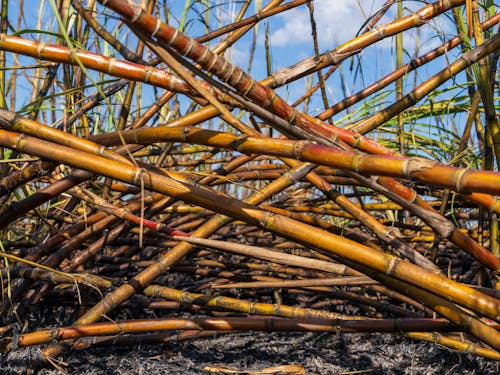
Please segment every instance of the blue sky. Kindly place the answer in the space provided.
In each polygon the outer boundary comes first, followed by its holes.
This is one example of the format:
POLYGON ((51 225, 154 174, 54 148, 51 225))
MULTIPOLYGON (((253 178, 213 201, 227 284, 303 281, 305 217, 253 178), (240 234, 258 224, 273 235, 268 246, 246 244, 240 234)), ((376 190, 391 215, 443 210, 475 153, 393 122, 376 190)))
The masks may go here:
MULTIPOLYGON (((313 55, 308 7, 302 6, 273 17, 271 22, 262 21, 258 27, 257 48, 252 73, 258 80, 265 77, 264 33, 265 27, 269 23, 273 71, 281 69, 313 55)), ((377 12, 385 2, 384 0, 315 0, 314 5, 318 34, 320 52, 326 52, 353 38, 360 29, 365 21, 377 12)), ((435 35, 454 35, 454 28, 451 22, 446 22, 445 17, 440 17, 438 22, 433 21, 417 29, 413 29, 404 33, 404 43, 409 57, 415 53, 415 46, 422 53, 439 45, 443 41, 435 35)), ((395 66, 392 52, 394 45, 394 38, 390 37, 363 51, 363 57, 371 61, 371 66, 364 69, 366 80, 371 81, 391 71, 395 66)), ((47 31, 56 29, 56 21, 50 6, 50 0, 35 1, 25 0, 25 16, 21 27, 28 29, 37 29, 36 21, 40 12, 46 24, 40 26, 47 31)), ((210 25, 213 29, 230 22, 235 18, 240 6, 233 1, 209 0, 210 5, 217 4, 215 16, 210 18, 210 25)), ((204 2, 192 0, 192 9, 188 14, 187 33, 192 36, 197 36, 204 32, 202 18, 207 8, 204 2)), ((233 62, 242 67, 247 67, 252 33, 248 33, 225 55, 231 58, 233 62)), ((168 0, 163 2, 172 14, 170 21, 175 27, 183 12, 184 0, 168 0)), ((420 1, 404 1, 405 14, 424 6, 420 1)), ((378 24, 394 20, 396 10, 394 4, 378 24)), ((254 1, 246 14, 254 14, 266 1, 254 1)), ((11 23, 17 19, 15 1, 9 1, 11 23)), ((340 88, 337 83, 332 83, 332 90, 336 91, 340 88)), ((53 38, 46 36, 40 36, 48 41, 53 38)), ((345 71, 346 78, 349 78, 349 72, 345 71)))
MULTIPOLYGON (((260 23, 258 27, 257 45, 251 74, 258 79, 266 77, 266 70, 264 44, 264 31, 268 24, 273 71, 289 66, 313 55, 312 41, 308 8, 304 5, 260 23)), ((381 0, 314 0, 314 7, 319 39, 319 52, 326 52, 353 38, 365 22, 381 8, 385 1, 381 0)), ((364 50, 359 58, 345 60, 341 67, 327 82, 327 96, 331 104, 375 81, 395 68, 394 37, 389 37, 364 50)), ((406 52, 404 63, 417 53, 422 54, 439 45, 444 40, 455 34, 455 27, 448 17, 442 16, 436 21, 432 21, 417 29, 413 29, 403 33, 406 52)), ((38 15, 42 13, 42 30, 57 30, 56 21, 48 0, 37 1, 26 0, 21 28, 36 30, 38 15)), ((210 27, 214 29, 232 21, 239 10, 240 4, 233 1, 209 0, 209 6, 216 5, 209 20, 210 27)), ((417 76, 409 74, 405 82, 405 93, 413 88, 414 82, 419 83, 446 66, 447 58, 453 61, 460 51, 456 49, 427 67, 420 70, 417 76)), ((203 18, 207 9, 207 1, 193 1, 186 26, 186 33, 194 37, 204 33, 203 18)), ((250 31, 225 55, 242 68, 247 66, 249 55, 249 48, 253 35, 250 31)), ((302 79, 279 90, 280 95, 292 102, 304 93, 309 83, 308 79, 302 79)), ((180 0, 168 0, 160 3, 166 6, 159 9, 161 15, 166 8, 171 12, 170 23, 176 27, 183 12, 185 2, 180 0)), ((319 113, 322 109, 319 91, 312 99, 308 109, 312 114, 319 113)), ((422 7, 425 3, 418 1, 404 1, 405 15, 422 7)), ((17 1, 9 1, 10 19, 13 24, 17 23, 17 1)), ((246 14, 250 16, 268 2, 256 0, 252 2, 246 14)), ((393 5, 378 24, 387 23, 394 19, 397 5, 393 5)), ((53 42, 54 38, 49 35, 39 35, 32 33, 23 36, 53 42)), ((135 45, 135 39, 128 33, 119 37, 133 49, 135 45)), ((394 101, 394 94, 388 94, 387 103, 394 101)), ((33 64, 35 60, 26 58, 27 64, 33 64)), ((101 51, 118 56, 113 51, 101 51)), ((394 87, 388 87, 385 92, 390 92, 394 87)), ((98 10, 102 11, 103 7, 99 5, 98 10)), ((17 89, 22 90, 22 85, 17 89)))

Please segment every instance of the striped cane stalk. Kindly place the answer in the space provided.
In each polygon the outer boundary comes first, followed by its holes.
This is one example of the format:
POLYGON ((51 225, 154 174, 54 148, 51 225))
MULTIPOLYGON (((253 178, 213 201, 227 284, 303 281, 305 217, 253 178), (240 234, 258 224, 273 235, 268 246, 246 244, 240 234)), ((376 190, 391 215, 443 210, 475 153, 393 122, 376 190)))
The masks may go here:
MULTIPOLYGON (((50 342, 54 340, 64 340, 80 338, 91 336, 114 335, 129 333, 139 333, 170 330, 220 330, 243 331, 249 330, 258 331, 272 331, 299 332, 309 331, 318 332, 394 332, 398 331, 403 332, 412 331, 451 330, 445 321, 430 319, 414 320, 410 319, 398 321, 389 319, 384 320, 351 321, 319 319, 290 319, 268 318, 202 318, 198 320, 171 318, 169 319, 141 320, 100 323, 40 331, 21 335, 17 344, 20 347, 32 346, 50 342)), ((4 350, 12 350, 13 343, 3 341, 4 350)))
MULTIPOLYGON (((81 65, 87 68, 121 78, 136 82, 141 82, 149 84, 175 92, 193 95, 197 94, 181 79, 176 76, 161 69, 150 66, 116 59, 82 50, 73 51, 67 47, 43 43, 5 34, 0 34, 0 50, 21 54, 42 60, 71 64, 77 66, 81 65)), ((225 96, 223 100, 229 100, 225 96)))

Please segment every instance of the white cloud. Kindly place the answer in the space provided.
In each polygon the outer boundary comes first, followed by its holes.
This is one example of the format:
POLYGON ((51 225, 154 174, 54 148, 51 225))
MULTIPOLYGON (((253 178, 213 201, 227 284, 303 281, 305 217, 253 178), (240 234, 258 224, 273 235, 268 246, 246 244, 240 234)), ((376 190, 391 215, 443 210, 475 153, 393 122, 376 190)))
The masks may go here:
MULTIPOLYGON (((319 44, 321 49, 331 49, 337 45, 355 37, 357 31, 362 26, 365 19, 356 1, 350 0, 316 0, 314 3, 314 14, 317 26, 319 44)), ((274 46, 285 46, 293 44, 308 43, 312 40, 309 16, 309 11, 307 7, 303 6, 289 11, 282 15, 283 26, 271 34, 271 41, 274 46)), ((383 4, 383 0, 376 0, 367 2, 359 2, 364 7, 363 11, 366 16, 372 14, 383 4)))
POLYGON ((234 64, 244 68, 248 62, 249 57, 249 53, 245 48, 245 50, 238 48, 237 47, 233 45, 227 50, 226 51, 224 56, 234 64))
MULTIPOLYGON (((319 47, 321 51, 330 50, 355 37, 359 29, 364 26, 367 17, 373 16, 377 11, 383 7, 385 0, 356 1, 352 0, 314 0, 314 14, 317 26, 319 47)), ((271 34, 271 44, 275 47, 293 46, 303 44, 310 44, 312 40, 308 7, 302 6, 284 13, 281 17, 283 25, 271 34)), ((449 27, 451 23, 441 16, 438 20, 433 20, 428 24, 420 28, 418 42, 426 51, 441 44, 440 39, 435 37, 437 29, 445 33, 454 33, 453 27, 449 27)), ((410 50, 414 49, 417 35, 417 31, 413 29, 404 33, 404 46, 410 50)), ((405 15, 426 5, 420 2, 406 2, 405 7, 405 15)), ((377 24, 382 24, 392 21, 395 16, 395 8, 393 5, 377 24)), ((393 38, 386 38, 376 44, 380 47, 389 48, 393 46, 393 38)))

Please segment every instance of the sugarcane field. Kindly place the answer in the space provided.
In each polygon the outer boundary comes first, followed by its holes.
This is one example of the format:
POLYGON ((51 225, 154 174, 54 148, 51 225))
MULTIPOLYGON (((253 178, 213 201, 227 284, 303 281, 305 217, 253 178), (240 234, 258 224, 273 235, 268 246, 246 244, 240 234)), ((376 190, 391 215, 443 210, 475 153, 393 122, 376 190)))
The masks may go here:
POLYGON ((500 374, 500 8, 494 0, 0 0, 0 374, 226 374, 271 375, 500 374))

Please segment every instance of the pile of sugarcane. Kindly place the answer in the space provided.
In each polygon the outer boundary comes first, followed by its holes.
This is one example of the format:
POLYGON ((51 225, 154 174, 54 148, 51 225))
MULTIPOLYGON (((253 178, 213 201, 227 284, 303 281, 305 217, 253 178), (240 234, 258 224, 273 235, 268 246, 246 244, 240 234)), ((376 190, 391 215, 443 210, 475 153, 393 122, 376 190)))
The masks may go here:
POLYGON ((8 352, 31 346, 40 346, 41 360, 48 363, 64 353, 109 341, 109 345, 164 342, 175 336, 193 338, 216 332, 254 331, 381 332, 429 342, 495 360, 500 360, 500 305, 496 274, 500 267, 498 229, 500 182, 500 133, 496 69, 500 48, 499 17, 492 1, 440 0, 403 15, 402 3, 389 1, 367 21, 357 37, 323 53, 318 52, 313 2, 271 0, 251 16, 249 0, 237 4, 236 19, 194 40, 182 26, 168 20, 165 2, 149 0, 50 1, 58 20, 55 31, 21 32, 22 14, 16 21, 4 0, 0 28, 0 83, 2 87, 0 118, 0 225, 2 300, 1 351, 8 352), (259 81, 225 57, 224 52, 263 22, 299 6, 309 11, 315 55, 278 71, 259 81), (392 72, 335 103, 328 96, 329 79, 362 55, 363 50, 396 36, 397 64, 392 72), (402 33, 443 17, 455 19, 458 32, 431 51, 403 60, 402 33), (410 131, 411 116, 427 116, 438 122, 455 112, 462 113, 463 123, 453 145, 430 135, 423 147, 430 152, 418 153, 408 145, 423 139, 410 131), (466 76, 465 103, 425 101, 444 87, 450 87, 466 76), (331 120, 343 111, 352 111, 389 87, 395 87, 395 99, 387 98, 352 120, 331 120), (35 312, 52 312, 64 308, 71 320, 67 326, 38 326, 28 319, 35 312), (447 55, 447 61, 434 73, 404 92, 403 79, 447 55), (310 83, 295 104, 283 99, 283 87, 303 78, 310 83), (19 109, 19 85, 34 85, 29 104, 19 109), (323 108, 319 113, 308 112, 308 103, 319 95, 323 108), (432 158, 432 149, 446 149, 451 153, 449 160, 432 158), (394 21, 380 22, 389 9, 398 11, 394 21), (52 43, 44 41, 58 34, 52 43))

